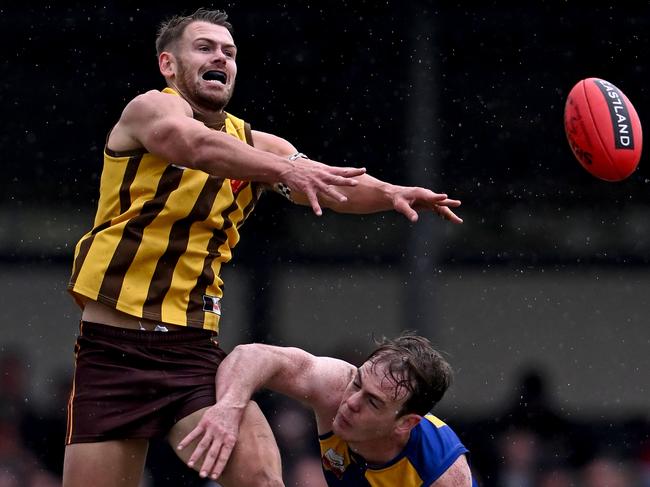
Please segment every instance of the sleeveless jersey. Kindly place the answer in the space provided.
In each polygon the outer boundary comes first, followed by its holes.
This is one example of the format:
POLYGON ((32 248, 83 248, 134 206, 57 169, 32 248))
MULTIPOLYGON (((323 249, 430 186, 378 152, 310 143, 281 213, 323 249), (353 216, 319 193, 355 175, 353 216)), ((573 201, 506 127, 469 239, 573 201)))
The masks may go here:
MULTIPOLYGON (((251 212, 261 193, 260 184, 211 176, 202 171, 183 167, 183 161, 168 161, 144 150, 116 153, 106 147, 100 184, 100 195, 93 227, 76 245, 72 274, 68 288, 80 305, 88 299, 100 302, 128 314, 165 323, 195 327, 218 331, 223 283, 219 276, 222 265, 231 259, 231 251, 239 240, 239 228, 251 212)), ((229 114, 225 114, 222 126, 215 128, 226 132, 244 142, 252 143, 249 124, 229 114)), ((176 95, 173 90, 166 88, 163 92, 176 95)))
POLYGON ((411 432, 409 440, 403 451, 392 460, 382 465, 368 465, 363 458, 350 450, 348 444, 331 432, 319 437, 322 464, 326 479, 329 487, 428 487, 446 471, 459 456, 468 452, 452 429, 442 421, 433 415, 426 415, 411 432))

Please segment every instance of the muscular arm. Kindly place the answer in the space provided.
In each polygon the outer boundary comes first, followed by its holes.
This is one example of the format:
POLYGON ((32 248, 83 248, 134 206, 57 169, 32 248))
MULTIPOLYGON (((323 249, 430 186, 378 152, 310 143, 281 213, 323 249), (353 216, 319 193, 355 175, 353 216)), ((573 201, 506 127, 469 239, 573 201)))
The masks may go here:
POLYGON ((254 392, 262 388, 270 389, 299 401, 314 410, 317 416, 326 416, 330 413, 335 413, 338 407, 340 397, 356 368, 349 363, 329 357, 317 357, 298 348, 273 346, 261 344, 238 345, 218 368, 216 390, 217 402, 242 410, 254 392))
POLYGON ((300 349, 280 347, 258 344, 238 345, 219 366, 216 381, 216 404, 207 410, 195 429, 179 443, 178 448, 182 449, 196 439, 201 438, 188 462, 189 467, 205 454, 205 460, 201 470, 219 476, 224 468, 238 437, 239 425, 248 402, 255 391, 264 387, 294 398, 313 409, 320 429, 330 427, 345 388, 357 369, 347 362, 327 357, 316 357, 300 349))
POLYGON ((335 188, 358 184, 352 177, 363 174, 364 169, 332 167, 323 164, 311 165, 289 160, 272 152, 253 148, 223 132, 212 130, 193 118, 189 104, 179 96, 153 90, 134 98, 125 108, 108 141, 108 146, 116 151, 143 148, 176 164, 204 171, 215 176, 257 181, 270 184, 282 181, 294 190, 305 193, 314 211, 320 215, 319 198, 326 196, 335 200, 346 198, 335 188))
MULTIPOLYGON (((322 205, 335 211, 345 213, 363 214, 394 210, 404 214, 410 221, 417 221, 419 211, 431 211, 455 223, 462 223, 462 220, 450 209, 460 206, 460 201, 447 198, 446 194, 439 194, 425 188, 417 187, 407 187, 395 185, 382 181, 367 174, 354 177, 358 184, 354 187, 338 188, 339 192, 345 195, 345 199, 324 196, 321 200, 322 205)), ((297 152, 295 147, 287 141, 279 137, 259 131, 253 131, 253 136, 256 146, 262 150, 286 157, 297 152)), ((291 194, 293 202, 304 205, 309 204, 309 200, 304 194, 295 191, 291 194)))
POLYGON ((109 139, 109 147, 119 150, 122 146, 143 147, 150 152, 179 165, 202 170, 216 176, 258 181, 271 183, 279 180, 280 173, 289 168, 287 160, 271 153, 255 149, 222 132, 209 129, 201 122, 193 118, 190 106, 181 97, 156 91, 150 91, 133 99, 125 108, 109 139))

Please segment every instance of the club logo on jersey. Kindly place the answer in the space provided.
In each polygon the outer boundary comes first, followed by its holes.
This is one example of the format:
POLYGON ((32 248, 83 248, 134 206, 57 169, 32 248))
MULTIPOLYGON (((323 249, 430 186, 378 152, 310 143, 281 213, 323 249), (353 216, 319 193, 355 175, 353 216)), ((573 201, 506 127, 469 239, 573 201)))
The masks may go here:
POLYGON ((230 182, 231 188, 234 196, 235 195, 236 195, 243 187, 247 182, 248 181, 236 180, 231 179, 230 182))
POLYGON ((344 458, 343 456, 331 448, 323 454, 322 459, 323 468, 327 470, 331 471, 335 474, 337 478, 341 479, 342 478, 346 468, 344 458))
POLYGON ((203 295, 203 311, 209 312, 217 315, 221 317, 221 311, 220 298, 213 296, 203 295))

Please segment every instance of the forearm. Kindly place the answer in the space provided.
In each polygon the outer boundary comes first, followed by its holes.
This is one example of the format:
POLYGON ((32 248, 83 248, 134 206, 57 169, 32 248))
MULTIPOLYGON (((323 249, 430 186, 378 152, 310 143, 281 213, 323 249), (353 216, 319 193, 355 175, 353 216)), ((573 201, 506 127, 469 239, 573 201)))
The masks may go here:
POLYGON ((336 212, 354 214, 366 214, 392 210, 394 209, 393 202, 393 194, 398 187, 389 183, 382 181, 367 174, 355 178, 358 182, 357 186, 342 188, 339 190, 347 197, 347 201, 342 202, 326 199, 324 206, 336 212))
POLYGON ((272 389, 277 389, 276 384, 283 382, 280 376, 284 370, 286 363, 281 351, 274 347, 258 344, 237 345, 233 350, 219 366, 216 377, 216 397, 217 401, 242 410, 256 391, 265 387, 272 389))

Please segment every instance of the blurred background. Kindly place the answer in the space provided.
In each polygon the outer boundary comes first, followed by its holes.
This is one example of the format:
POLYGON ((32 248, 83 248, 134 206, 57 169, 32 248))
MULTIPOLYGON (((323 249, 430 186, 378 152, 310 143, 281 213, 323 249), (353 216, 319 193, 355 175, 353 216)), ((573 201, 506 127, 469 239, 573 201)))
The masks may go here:
MULTIPOLYGON (((0 487, 60 485, 66 406, 79 313, 65 290, 76 240, 91 226, 97 201, 103 142, 127 101, 139 93, 164 86, 157 69, 154 40, 160 20, 204 6, 228 10, 239 49, 237 88, 228 110, 259 129, 283 136, 312 158, 332 164, 366 166, 370 174, 395 183, 427 186, 461 200, 462 227, 425 215, 414 225, 396 213, 356 216, 328 213, 320 218, 273 195, 266 196, 243 228, 242 241, 226 274, 221 336, 224 349, 250 340, 292 346, 361 363, 376 337, 411 329, 429 337, 445 353, 456 371, 455 382, 435 413, 453 427, 470 450, 475 475, 483 486, 650 486, 650 227, 648 223, 650 167, 645 153, 636 172, 624 182, 607 183, 590 176, 571 154, 563 129, 563 108, 569 90, 581 79, 598 76, 618 86, 634 104, 643 123, 650 121, 649 60, 650 2, 467 2, 331 0, 289 1, 160 2, 148 7, 130 2, 3 2, 0 8, 0 101, 2 106, 0 208, 0 487)), ((323 486, 311 416, 294 403, 266 394, 259 396, 280 443, 288 485, 323 486)), ((178 463, 167 445, 153 443, 143 486, 208 486, 178 463)))

